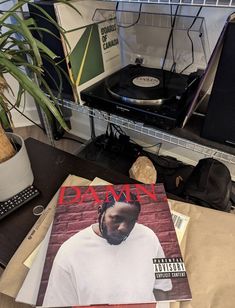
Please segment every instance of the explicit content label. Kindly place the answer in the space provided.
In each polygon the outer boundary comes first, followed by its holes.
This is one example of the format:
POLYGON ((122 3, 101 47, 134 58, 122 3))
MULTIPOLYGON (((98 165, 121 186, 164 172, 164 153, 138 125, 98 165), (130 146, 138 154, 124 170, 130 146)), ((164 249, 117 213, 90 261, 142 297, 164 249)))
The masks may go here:
POLYGON ((174 278, 184 278, 187 276, 183 260, 180 256, 179 258, 153 258, 153 262, 155 278, 157 279, 174 278))

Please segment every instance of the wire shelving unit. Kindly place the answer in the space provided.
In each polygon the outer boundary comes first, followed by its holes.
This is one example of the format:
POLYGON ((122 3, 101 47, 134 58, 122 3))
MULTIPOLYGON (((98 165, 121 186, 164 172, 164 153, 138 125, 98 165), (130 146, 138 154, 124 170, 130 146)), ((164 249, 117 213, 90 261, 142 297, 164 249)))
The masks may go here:
POLYGON ((223 8, 235 8, 235 0, 118 0, 120 1, 112 0, 100 0, 98 1, 115 2, 134 3, 153 4, 173 5, 193 6, 216 7, 223 8))
POLYGON ((155 138, 161 141, 181 147, 201 154, 207 157, 214 157, 214 158, 231 164, 235 164, 235 155, 231 154, 209 146, 202 145, 193 141, 180 137, 174 135, 169 132, 166 132, 159 129, 147 126, 143 123, 134 121, 123 117, 108 113, 107 112, 92 108, 82 105, 76 104, 72 101, 68 100, 63 100, 63 106, 70 109, 86 115, 89 117, 107 122, 118 125, 122 127, 141 134, 144 135, 155 138))

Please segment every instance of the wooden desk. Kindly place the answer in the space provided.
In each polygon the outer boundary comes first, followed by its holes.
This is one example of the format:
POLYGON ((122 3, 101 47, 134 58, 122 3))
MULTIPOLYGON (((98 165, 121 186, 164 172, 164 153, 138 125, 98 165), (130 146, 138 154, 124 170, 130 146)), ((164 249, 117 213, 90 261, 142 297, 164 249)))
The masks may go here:
MULTIPOLYGON (((235 304, 235 264, 234 260, 235 252, 235 215, 201 207, 177 201, 172 201, 172 208, 177 211, 190 217, 189 223, 181 245, 181 248, 187 271, 193 298, 192 301, 171 304, 171 308, 234 308, 235 304)), ((83 160, 43 144, 30 138, 26 143, 32 163, 35 174, 35 185, 44 192, 34 203, 29 205, 15 214, 16 218, 10 216, 11 221, 16 224, 17 222, 17 216, 21 221, 21 217, 29 217, 28 227, 20 230, 20 234, 13 234, 12 228, 8 230, 6 225, 0 224, 0 255, 3 260, 4 255, 6 264, 9 260, 10 252, 13 253, 17 246, 23 239, 35 219, 32 214, 32 210, 33 206, 42 202, 48 202, 62 183, 69 173, 92 179, 97 176, 114 183, 121 183, 130 182, 130 179, 117 173, 99 167, 92 163, 83 160), (7 239, 12 240, 15 236, 18 240, 18 244, 14 243, 7 243, 7 239), (12 248, 8 250, 8 257, 6 253, 8 246, 12 248), (9 232, 2 236, 2 231, 9 232)), ((13 284, 11 279, 8 285, 13 284)), ((27 304, 21 307, 29 307, 27 304)), ((5 287, 5 294, 8 294, 5 287)))
POLYGON ((36 221, 38 217, 33 215, 33 208, 37 205, 41 205, 46 206, 69 174, 80 176, 92 180, 97 176, 105 180, 110 181, 115 184, 122 183, 129 183, 133 182, 131 179, 121 174, 99 166, 94 163, 81 159, 73 155, 50 146, 31 138, 26 139, 26 144, 34 175, 34 185, 40 190, 41 194, 37 197, 4 219, 0 223, 0 264, 3 268, 6 266, 20 244, 36 221))

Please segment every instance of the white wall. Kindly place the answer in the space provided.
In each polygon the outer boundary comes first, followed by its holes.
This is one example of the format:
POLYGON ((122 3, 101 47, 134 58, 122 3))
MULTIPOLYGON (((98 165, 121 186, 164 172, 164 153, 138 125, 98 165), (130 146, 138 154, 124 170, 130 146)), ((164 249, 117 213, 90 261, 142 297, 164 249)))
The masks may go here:
MULTIPOLYGON (((22 98, 21 103, 19 109, 25 115, 34 121, 34 122, 39 123, 39 119, 38 115, 33 98, 28 94, 26 94, 26 96, 22 98)), ((11 90, 13 91, 9 91, 6 95, 10 102, 14 105, 17 97, 18 86, 18 82, 11 76, 7 74, 5 77, 9 85, 10 83, 11 87, 11 90)), ((31 125, 33 124, 17 111, 13 108, 11 112, 12 117, 12 121, 15 127, 19 127, 31 125)))

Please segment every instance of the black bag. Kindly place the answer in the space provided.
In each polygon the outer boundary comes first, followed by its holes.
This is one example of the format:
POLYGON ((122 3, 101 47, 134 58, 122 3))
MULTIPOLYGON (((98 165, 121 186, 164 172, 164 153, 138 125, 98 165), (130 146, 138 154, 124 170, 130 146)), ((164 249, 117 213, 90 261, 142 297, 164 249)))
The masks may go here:
POLYGON ((228 169, 224 164, 219 161, 212 158, 207 158, 205 159, 201 159, 196 166, 185 184, 183 193, 187 201, 206 207, 229 212, 231 208, 230 196, 232 184, 231 177, 230 173, 228 169))
POLYGON ((194 168, 193 166, 184 164, 182 161, 180 161, 173 157, 160 155, 155 157, 152 160, 155 167, 157 171, 157 182, 159 183, 163 183, 167 193, 169 193, 173 194, 177 196, 181 196, 183 191, 184 185, 187 181, 194 168))

